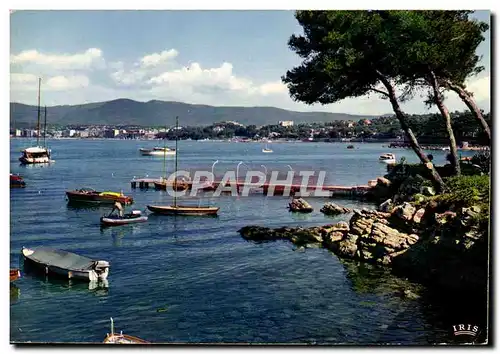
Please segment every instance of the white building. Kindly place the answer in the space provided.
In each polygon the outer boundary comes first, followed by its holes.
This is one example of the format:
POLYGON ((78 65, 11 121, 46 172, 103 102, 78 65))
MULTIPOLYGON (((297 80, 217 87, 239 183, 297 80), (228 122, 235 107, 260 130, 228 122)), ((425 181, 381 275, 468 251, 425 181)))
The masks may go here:
POLYGON ((283 127, 287 127, 295 125, 294 124, 294 122, 292 121, 279 121, 279 123, 278 124, 283 127))

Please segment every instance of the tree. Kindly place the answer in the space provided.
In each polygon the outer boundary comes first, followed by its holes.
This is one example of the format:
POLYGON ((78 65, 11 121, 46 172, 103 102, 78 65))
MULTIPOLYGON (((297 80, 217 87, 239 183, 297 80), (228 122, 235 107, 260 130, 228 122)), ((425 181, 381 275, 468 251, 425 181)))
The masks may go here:
POLYGON ((476 53, 477 48, 484 39, 483 33, 489 29, 488 24, 470 18, 472 11, 393 11, 400 16, 405 16, 407 29, 411 29, 411 36, 416 39, 417 51, 411 60, 433 76, 426 79, 431 86, 442 87, 457 93, 480 123, 491 141, 491 134, 490 129, 480 110, 474 100, 472 93, 466 90, 465 80, 483 71, 485 67, 477 65, 481 59, 476 53))
POLYGON ((407 39, 401 42, 400 50, 401 60, 406 60, 407 65, 401 66, 400 81, 415 87, 426 86, 430 87, 428 104, 436 104, 444 120, 450 147, 450 161, 456 174, 460 175, 460 162, 458 156, 456 141, 452 127, 451 116, 444 102, 444 96, 442 90, 444 78, 463 81, 465 77, 478 72, 477 62, 478 58, 475 52, 480 42, 484 39, 479 28, 474 21, 470 21, 468 17, 472 11, 384 11, 383 16, 388 20, 398 24, 396 32, 407 39))
POLYGON ((407 123, 406 116, 398 102, 406 96, 399 97, 396 93, 396 81, 399 77, 402 64, 397 54, 403 38, 396 36, 394 30, 398 26, 397 18, 385 19, 383 13, 376 11, 297 11, 295 16, 304 31, 304 35, 292 35, 288 41, 289 47, 303 59, 302 64, 288 71, 282 80, 288 87, 291 97, 295 100, 310 104, 316 103, 329 104, 351 97, 360 97, 372 93, 376 93, 389 100, 402 128, 407 136, 411 146, 419 158, 429 169, 432 180, 439 191, 445 188, 444 182, 420 146, 415 136, 407 123))

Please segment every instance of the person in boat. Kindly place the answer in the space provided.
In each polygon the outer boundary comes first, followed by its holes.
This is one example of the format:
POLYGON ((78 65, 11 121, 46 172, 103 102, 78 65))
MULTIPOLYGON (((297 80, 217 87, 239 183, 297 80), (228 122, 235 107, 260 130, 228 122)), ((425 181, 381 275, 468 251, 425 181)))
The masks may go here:
POLYGON ((120 202, 116 201, 114 204, 113 208, 110 214, 109 213, 110 217, 113 213, 113 212, 117 211, 117 212, 120 218, 124 216, 123 211, 123 207, 120 202))

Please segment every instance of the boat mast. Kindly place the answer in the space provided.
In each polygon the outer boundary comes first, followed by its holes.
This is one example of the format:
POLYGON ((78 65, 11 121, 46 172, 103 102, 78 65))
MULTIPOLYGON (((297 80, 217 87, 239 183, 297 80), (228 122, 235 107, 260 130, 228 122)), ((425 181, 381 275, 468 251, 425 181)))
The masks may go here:
POLYGON ((167 129, 168 129, 167 126, 165 130, 164 143, 164 148, 163 152, 164 156, 163 163, 163 179, 165 182, 166 184, 166 147, 167 129))
POLYGON ((41 82, 41 78, 39 78, 38 87, 38 97, 37 122, 37 146, 39 146, 40 128, 40 92, 41 82))
MULTIPOLYGON (((176 116, 176 132, 175 137, 176 135, 175 154, 175 173, 177 173, 178 167, 178 116, 176 116)), ((174 207, 177 207, 177 199, 176 195, 177 189, 177 176, 175 176, 174 183, 174 207)))
POLYGON ((47 125, 46 127, 47 117, 47 108, 45 105, 44 116, 44 146, 46 149, 46 131, 47 125))

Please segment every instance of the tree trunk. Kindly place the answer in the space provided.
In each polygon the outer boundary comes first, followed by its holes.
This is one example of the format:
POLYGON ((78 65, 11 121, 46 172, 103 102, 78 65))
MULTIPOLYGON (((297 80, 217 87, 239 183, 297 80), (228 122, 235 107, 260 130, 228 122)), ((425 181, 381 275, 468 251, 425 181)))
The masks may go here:
POLYGON ((490 128, 484 118, 481 111, 475 102, 471 94, 470 94, 463 88, 460 85, 452 83, 449 79, 444 82, 444 87, 445 87, 457 93, 464 103, 465 103, 472 113, 480 123, 487 135, 491 144, 491 133, 490 128))
POLYGON ((439 91, 439 86, 435 75, 431 70, 429 79, 433 90, 433 99, 445 121, 445 126, 448 134, 450 151, 451 157, 450 161, 455 174, 457 176, 461 174, 460 163, 457 146, 454 134, 451 123, 451 117, 449 112, 443 101, 439 91))
POLYGON ((401 127, 405 132, 410 142, 412 148, 419 158, 423 164, 425 164, 429 169, 432 181, 438 193, 445 190, 446 186, 444 182, 439 174, 420 146, 416 138, 411 129, 408 125, 406 121, 406 117, 401 108, 397 99, 393 85, 389 81, 384 75, 378 72, 379 77, 382 82, 388 91, 388 96, 391 103, 396 116, 400 123, 401 127))

